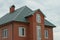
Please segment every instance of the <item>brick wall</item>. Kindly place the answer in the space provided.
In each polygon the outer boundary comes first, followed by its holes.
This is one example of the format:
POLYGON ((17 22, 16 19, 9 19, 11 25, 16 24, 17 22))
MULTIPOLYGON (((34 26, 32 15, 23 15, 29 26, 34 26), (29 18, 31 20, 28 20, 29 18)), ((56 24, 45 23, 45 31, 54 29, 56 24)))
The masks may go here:
POLYGON ((12 40, 12 24, 10 23, 5 25, 0 26, 0 40, 12 40), (8 38, 6 38, 2 37, 2 33, 3 29, 8 29, 8 38))
POLYGON ((53 40, 53 28, 52 27, 46 26, 45 29, 48 30, 48 39, 45 38, 45 40, 53 40))

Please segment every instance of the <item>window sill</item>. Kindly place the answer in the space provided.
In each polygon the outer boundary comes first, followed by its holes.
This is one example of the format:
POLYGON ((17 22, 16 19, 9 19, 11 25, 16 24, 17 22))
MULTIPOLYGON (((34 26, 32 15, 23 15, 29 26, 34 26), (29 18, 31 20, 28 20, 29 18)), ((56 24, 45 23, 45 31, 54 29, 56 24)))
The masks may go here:
POLYGON ((7 37, 1 37, 4 38, 9 38, 7 37))
POLYGON ((48 37, 45 37, 45 39, 48 39, 48 37))
POLYGON ((25 36, 18 36, 21 37, 27 37, 25 36))

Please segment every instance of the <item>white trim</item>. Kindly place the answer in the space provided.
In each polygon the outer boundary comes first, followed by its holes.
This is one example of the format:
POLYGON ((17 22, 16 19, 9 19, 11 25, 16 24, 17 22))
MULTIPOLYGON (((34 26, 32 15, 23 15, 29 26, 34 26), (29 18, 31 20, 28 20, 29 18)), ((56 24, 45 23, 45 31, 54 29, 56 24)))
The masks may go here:
POLYGON ((7 37, 2 37, 5 38, 9 38, 7 37))

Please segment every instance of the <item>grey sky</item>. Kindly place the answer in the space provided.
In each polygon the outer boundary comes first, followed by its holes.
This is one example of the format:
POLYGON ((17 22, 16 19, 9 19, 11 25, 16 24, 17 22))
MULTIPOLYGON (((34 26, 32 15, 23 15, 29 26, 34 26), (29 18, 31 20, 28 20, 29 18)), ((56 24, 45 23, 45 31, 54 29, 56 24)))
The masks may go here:
POLYGON ((46 19, 53 23, 58 27, 54 28, 54 40, 60 40, 60 0, 0 0, 0 17, 1 17, 7 13, 9 12, 9 7, 14 4, 16 7, 16 9, 21 7, 25 5, 26 5, 30 8, 34 10, 39 8, 39 10, 40 8, 42 12, 46 15, 46 19))

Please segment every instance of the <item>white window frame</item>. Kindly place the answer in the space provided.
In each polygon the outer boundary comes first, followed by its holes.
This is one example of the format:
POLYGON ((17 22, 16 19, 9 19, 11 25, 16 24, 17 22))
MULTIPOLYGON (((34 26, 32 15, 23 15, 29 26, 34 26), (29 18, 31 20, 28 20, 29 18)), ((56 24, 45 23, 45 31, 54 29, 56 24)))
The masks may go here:
POLYGON ((36 14, 36 19, 37 23, 41 23, 41 19, 40 14, 36 14))
POLYGON ((45 38, 49 39, 48 38, 48 30, 45 30, 45 38))
POLYGON ((8 29, 3 29, 2 34, 3 39, 4 38, 8 38, 8 29))
POLYGON ((25 27, 19 27, 19 36, 21 37, 25 37, 26 35, 26 28, 25 27), (24 35, 22 35, 22 28, 24 29, 24 35))
POLYGON ((41 27, 39 26, 35 27, 37 28, 37 40, 41 40, 41 27), (40 34, 39 35, 39 33, 40 33, 40 34))

